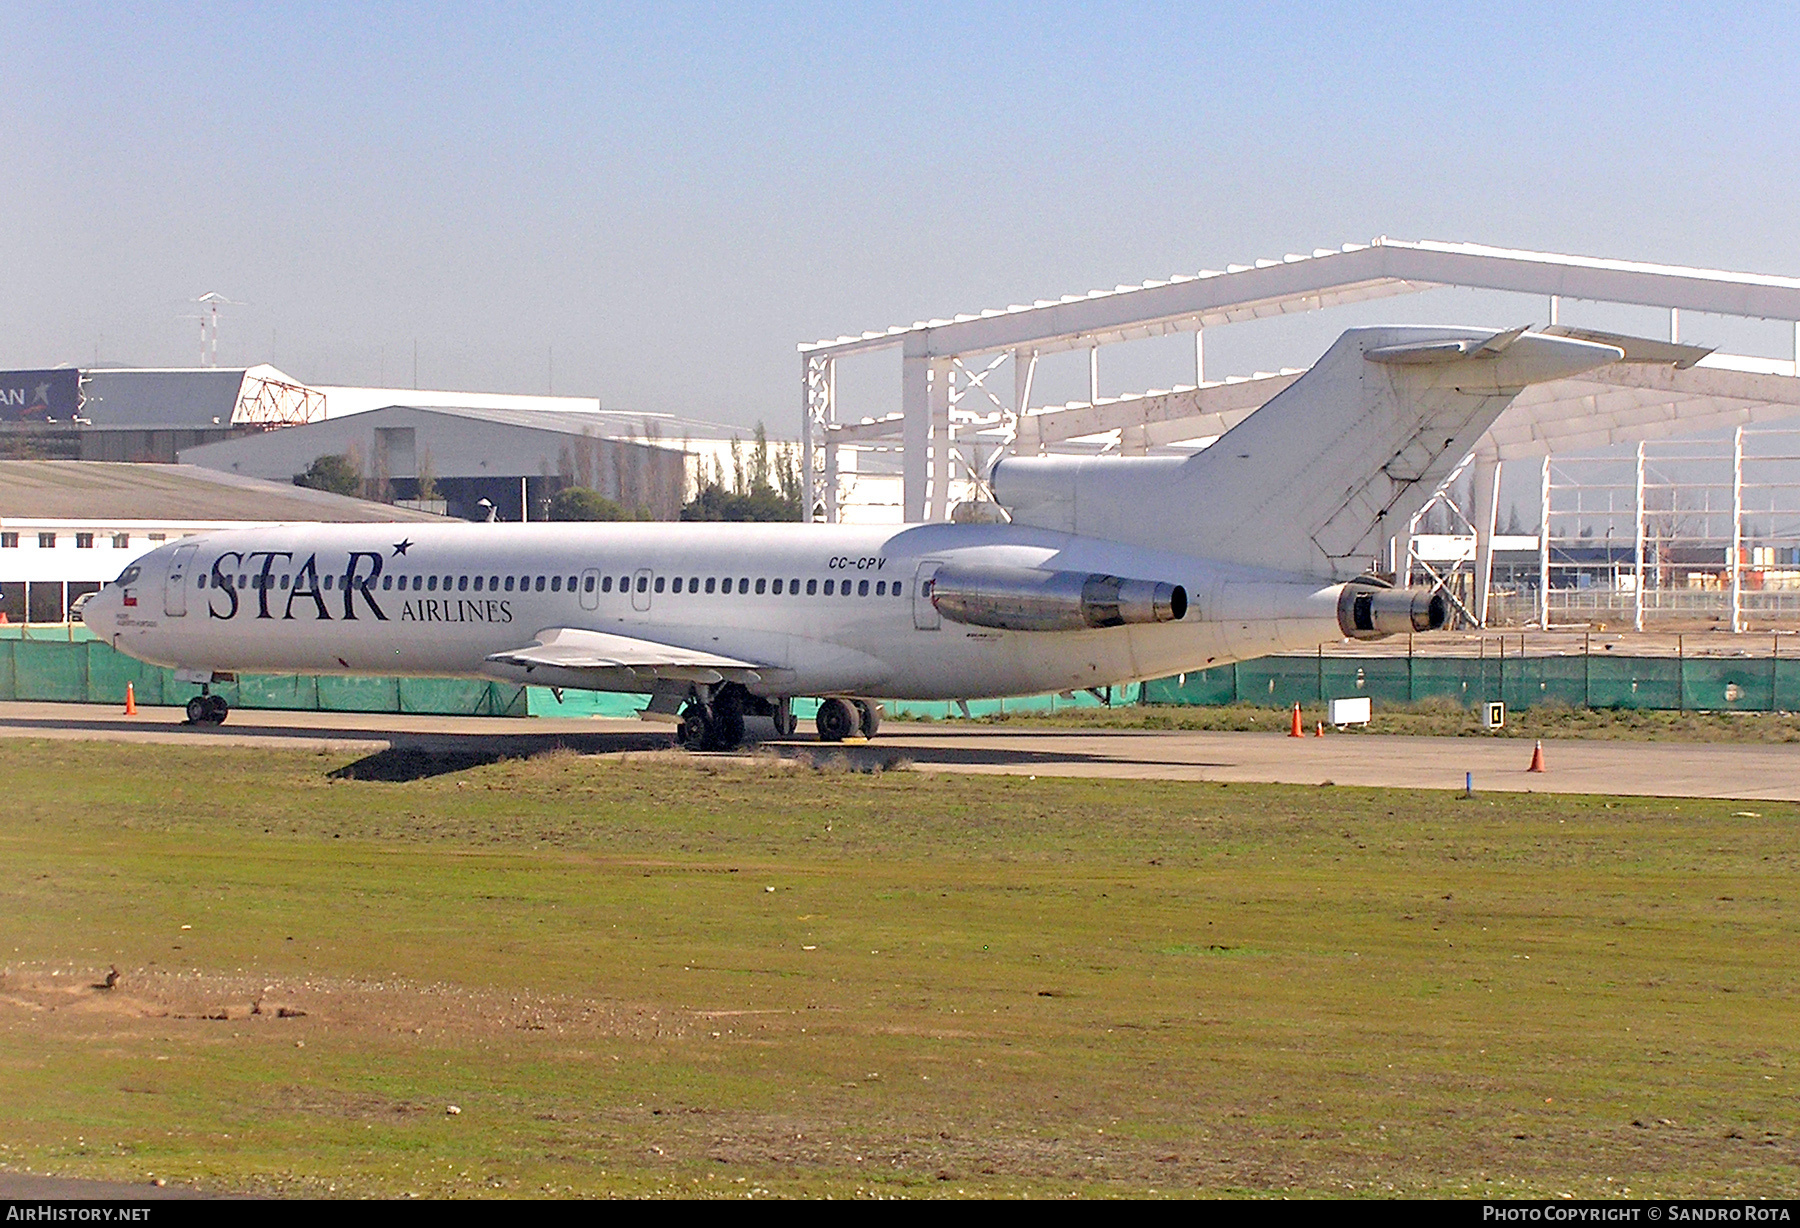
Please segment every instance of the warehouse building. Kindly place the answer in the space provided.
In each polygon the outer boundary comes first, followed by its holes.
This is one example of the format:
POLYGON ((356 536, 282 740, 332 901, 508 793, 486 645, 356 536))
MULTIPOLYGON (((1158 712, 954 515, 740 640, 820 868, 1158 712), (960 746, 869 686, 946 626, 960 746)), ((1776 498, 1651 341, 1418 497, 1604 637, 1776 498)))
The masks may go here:
POLYGON ((581 485, 658 519, 674 519, 687 495, 713 473, 729 470, 735 440, 749 433, 722 424, 668 414, 603 411, 597 398, 303 384, 270 364, 241 368, 133 369, 119 368, 0 371, 0 458, 185 463, 273 481, 290 481, 324 455, 345 456, 363 479, 363 496, 472 519, 539 519, 559 489, 581 485))
POLYGON ((675 520, 688 491, 693 463, 684 440, 662 436, 663 431, 723 428, 669 418, 586 412, 396 405, 344 417, 185 448, 179 453, 182 463, 243 476, 290 481, 321 456, 342 455, 363 478, 366 497, 430 507, 464 519, 485 519, 490 508, 498 520, 542 520, 555 493, 570 485, 591 488, 627 508, 645 508, 655 519, 675 520))

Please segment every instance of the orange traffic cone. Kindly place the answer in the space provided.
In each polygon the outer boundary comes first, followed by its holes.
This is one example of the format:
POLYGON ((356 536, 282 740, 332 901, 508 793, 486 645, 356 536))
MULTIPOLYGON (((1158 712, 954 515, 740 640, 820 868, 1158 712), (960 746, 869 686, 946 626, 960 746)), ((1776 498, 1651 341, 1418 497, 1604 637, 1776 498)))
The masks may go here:
POLYGON ((1322 722, 1316 722, 1315 737, 1322 738, 1323 736, 1323 726, 1322 722))
POLYGON ((1293 708, 1292 715, 1291 728, 1288 736, 1295 738, 1304 737, 1300 704, 1296 703, 1293 708))
POLYGON ((1542 773, 1546 771, 1545 759, 1541 740, 1535 743, 1533 754, 1527 772, 1542 773))
POLYGON ((133 684, 128 681, 125 702, 124 715, 131 716, 137 715, 133 684))

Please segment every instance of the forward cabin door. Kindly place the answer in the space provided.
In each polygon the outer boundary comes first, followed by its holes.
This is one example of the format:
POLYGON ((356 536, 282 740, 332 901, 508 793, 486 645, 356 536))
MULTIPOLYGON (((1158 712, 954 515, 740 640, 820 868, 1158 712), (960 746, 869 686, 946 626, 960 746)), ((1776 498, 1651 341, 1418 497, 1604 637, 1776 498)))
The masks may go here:
POLYGON ((913 597, 913 606, 915 629, 936 630, 941 627, 941 615, 931 598, 935 574, 944 562, 941 558, 922 561, 916 573, 913 597))
POLYGON ((165 594, 164 613, 170 617, 181 617, 186 615, 186 590, 188 577, 198 545, 184 545, 176 548, 172 555, 165 579, 165 594))

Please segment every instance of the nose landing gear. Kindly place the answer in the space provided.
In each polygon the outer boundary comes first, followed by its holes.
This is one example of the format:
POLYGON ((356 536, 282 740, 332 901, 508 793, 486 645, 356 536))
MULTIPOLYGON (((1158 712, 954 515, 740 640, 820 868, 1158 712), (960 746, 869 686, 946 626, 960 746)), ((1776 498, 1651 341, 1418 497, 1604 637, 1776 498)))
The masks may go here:
POLYGON ((229 705, 223 696, 211 694, 208 688, 203 686, 201 694, 190 699, 186 706, 187 723, 193 725, 211 724, 216 725, 224 723, 229 713, 229 705))

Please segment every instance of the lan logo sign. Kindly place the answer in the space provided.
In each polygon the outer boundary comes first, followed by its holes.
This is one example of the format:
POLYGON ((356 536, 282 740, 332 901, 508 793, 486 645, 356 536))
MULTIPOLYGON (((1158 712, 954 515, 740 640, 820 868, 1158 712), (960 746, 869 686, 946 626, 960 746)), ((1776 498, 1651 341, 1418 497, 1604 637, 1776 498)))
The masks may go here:
POLYGON ((80 407, 80 372, 72 368, 0 372, 0 421, 19 422, 69 421, 77 417, 80 407))

